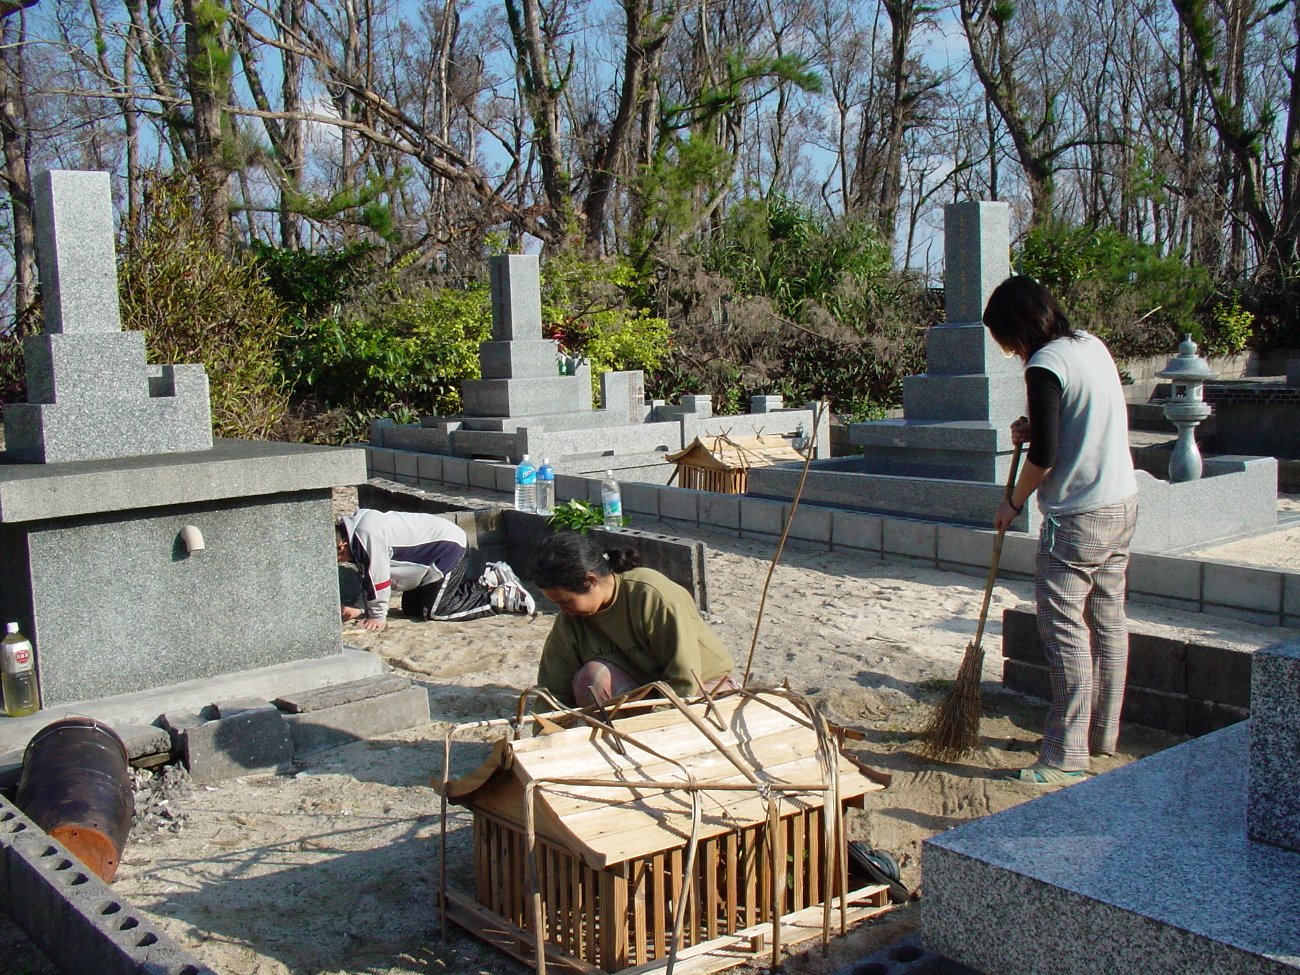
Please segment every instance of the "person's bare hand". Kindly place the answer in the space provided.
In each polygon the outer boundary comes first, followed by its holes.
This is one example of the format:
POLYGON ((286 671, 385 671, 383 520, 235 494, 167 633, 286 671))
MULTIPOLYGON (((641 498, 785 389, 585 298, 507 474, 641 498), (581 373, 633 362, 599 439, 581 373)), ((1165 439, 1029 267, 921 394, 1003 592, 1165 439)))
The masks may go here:
POLYGON ((361 625, 367 630, 374 631, 381 631, 386 625, 384 620, 370 618, 363 621, 361 625))
POLYGON ((340 609, 343 622, 348 622, 359 618, 363 615, 363 611, 357 607, 349 606, 344 606, 340 609))
POLYGON ((1011 424, 1010 428, 1013 446, 1019 446, 1030 441, 1030 424, 1027 417, 1021 416, 1011 424))
POLYGON ((1007 499, 1003 499, 998 505, 995 511, 994 520, 994 528, 998 531, 1003 531, 1007 530, 1018 515, 1018 514, 1007 499))

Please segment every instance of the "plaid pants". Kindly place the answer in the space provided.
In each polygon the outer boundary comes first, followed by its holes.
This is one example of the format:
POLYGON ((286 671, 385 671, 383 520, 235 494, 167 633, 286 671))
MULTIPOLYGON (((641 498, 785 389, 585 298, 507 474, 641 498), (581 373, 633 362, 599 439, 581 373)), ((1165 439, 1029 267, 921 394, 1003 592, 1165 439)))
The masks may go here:
POLYGON ((1137 513, 1137 497, 1089 512, 1048 517, 1039 538, 1035 587, 1038 627, 1050 669, 1052 702, 1047 716, 1040 756, 1042 763, 1068 771, 1087 770, 1091 754, 1114 752, 1117 743, 1128 661, 1128 626, 1125 612, 1126 574, 1137 513))

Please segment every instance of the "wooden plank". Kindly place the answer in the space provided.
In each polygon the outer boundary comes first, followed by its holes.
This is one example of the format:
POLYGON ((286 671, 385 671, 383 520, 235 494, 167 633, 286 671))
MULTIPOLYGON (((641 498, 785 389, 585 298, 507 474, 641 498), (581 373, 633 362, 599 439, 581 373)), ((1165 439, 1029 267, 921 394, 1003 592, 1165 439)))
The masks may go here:
POLYGON ((726 910, 725 933, 733 933, 741 926, 739 896, 739 877, 741 867, 738 850, 738 838, 736 832, 729 832, 725 838, 726 884, 726 910))
POLYGON ((757 883, 759 852, 756 827, 750 827, 743 830, 741 844, 742 849, 741 858, 744 896, 743 901, 744 908, 742 925, 746 928, 754 926, 758 920, 757 908, 758 894, 758 887, 757 883))
MULTIPOLYGON (((770 925, 762 924, 678 951, 674 972, 678 975, 706 975, 744 964, 752 963, 763 950, 764 936, 770 933, 770 925), (751 950, 751 945, 758 945, 757 950, 751 950)), ((821 906, 816 905, 784 916, 781 920, 784 943, 790 948, 821 936, 821 906)), ((855 923, 884 913, 892 909, 892 905, 875 903, 882 888, 875 885, 849 893, 849 918, 855 923)), ((631 967, 616 975, 655 975, 666 970, 666 960, 657 960, 650 964, 631 967)))
POLYGON ((594 962, 599 958, 600 943, 598 939, 597 922, 598 916, 604 905, 599 902, 599 876, 597 872, 584 864, 581 868, 583 879, 583 886, 586 894, 583 912, 584 928, 584 936, 586 948, 585 961, 594 962))
MULTIPOLYGON (((530 933, 508 922, 457 892, 448 891, 448 919, 468 932, 508 955, 522 962, 531 969, 535 967, 535 952, 530 949, 536 942, 530 933)), ((552 945, 545 945, 543 950, 547 961, 548 972, 569 973, 576 975, 607 975, 604 970, 566 954, 552 945)))
POLYGON ((807 871, 805 837, 807 815, 801 813, 789 819, 792 875, 791 906, 793 910, 800 910, 807 906, 809 902, 805 900, 805 880, 807 871))
POLYGON ((669 924, 667 908, 667 893, 665 873, 665 854, 656 852, 650 859, 652 933, 654 941, 654 958, 659 959, 666 957, 666 936, 669 924))
POLYGON ((700 855, 704 880, 703 903, 702 907, 706 921, 705 935, 708 940, 716 939, 719 933, 719 915, 720 909, 718 883, 718 873, 719 867, 718 852, 719 840, 709 839, 700 844, 700 855))
POLYGON ((808 856, 808 896, 811 904, 819 904, 823 901, 821 836, 822 837, 821 810, 813 810, 806 815, 806 833, 808 856))
POLYGON ((642 964, 650 960, 647 953, 648 930, 647 925, 647 914, 649 906, 647 899, 647 889, 649 885, 649 865, 646 860, 640 859, 629 865, 632 872, 631 879, 630 904, 632 915, 632 933, 635 963, 642 964))
POLYGON ((490 906, 491 884, 490 862, 488 852, 490 825, 482 816, 474 815, 473 821, 474 873, 476 901, 486 906, 490 906))
MULTIPOLYGON (((675 923, 680 911, 679 904, 684 895, 685 885, 683 875, 683 851, 679 847, 670 851, 668 855, 668 876, 669 900, 671 907, 668 917, 668 923, 670 931, 675 923)), ((679 946, 683 946, 692 943, 691 934, 688 924, 683 924, 679 946)))

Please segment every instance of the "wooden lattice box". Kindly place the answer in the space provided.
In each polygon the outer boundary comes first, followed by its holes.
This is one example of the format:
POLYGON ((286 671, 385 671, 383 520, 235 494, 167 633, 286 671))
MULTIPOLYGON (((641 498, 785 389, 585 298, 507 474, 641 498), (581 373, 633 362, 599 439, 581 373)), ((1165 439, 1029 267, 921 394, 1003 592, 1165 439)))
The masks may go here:
POLYGON ((794 438, 775 434, 768 434, 734 439, 727 436, 716 436, 703 439, 697 437, 683 450, 666 456, 665 460, 675 465, 674 479, 678 487, 731 494, 744 494, 747 489, 747 478, 750 468, 804 460, 804 455, 793 447, 794 438))
POLYGON ((843 810, 881 787, 881 777, 852 763, 791 696, 772 692, 745 693, 679 710, 671 708, 614 721, 621 738, 583 726, 529 739, 498 742, 488 760, 473 773, 446 783, 446 797, 473 810, 475 897, 447 892, 446 917, 532 965, 540 926, 548 968, 555 971, 648 973, 664 970, 679 909, 682 913, 674 971, 686 974, 718 971, 829 931, 888 908, 888 891, 879 885, 847 891, 843 810), (526 807, 530 783, 533 815, 531 829, 526 807), (692 795, 698 796, 698 814, 692 813, 692 795), (694 780, 696 789, 675 787, 694 780))

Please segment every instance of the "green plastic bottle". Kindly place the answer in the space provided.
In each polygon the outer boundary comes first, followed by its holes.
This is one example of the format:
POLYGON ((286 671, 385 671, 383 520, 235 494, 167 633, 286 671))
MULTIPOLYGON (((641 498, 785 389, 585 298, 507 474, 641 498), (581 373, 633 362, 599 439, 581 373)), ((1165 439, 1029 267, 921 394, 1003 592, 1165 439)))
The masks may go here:
POLYGON ((8 622, 6 626, 6 634, 0 644, 0 687, 3 691, 4 707, 8 717, 19 717, 35 713, 40 708, 38 684, 32 644, 20 631, 16 622, 8 622))

